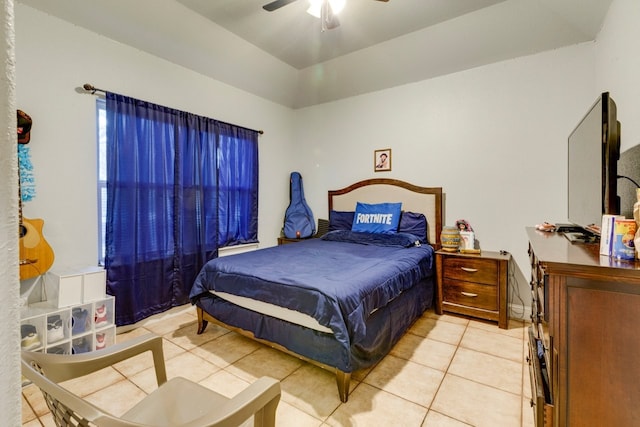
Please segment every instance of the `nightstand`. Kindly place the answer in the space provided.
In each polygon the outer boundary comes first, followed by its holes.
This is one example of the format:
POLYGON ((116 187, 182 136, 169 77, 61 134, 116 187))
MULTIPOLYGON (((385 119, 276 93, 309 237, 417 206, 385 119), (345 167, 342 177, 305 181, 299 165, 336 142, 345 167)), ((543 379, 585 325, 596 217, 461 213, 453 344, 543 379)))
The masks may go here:
POLYGON ((438 292, 436 302, 436 313, 450 312, 498 322, 498 326, 503 329, 508 328, 507 295, 509 254, 487 251, 483 251, 479 254, 466 254, 455 252, 448 252, 440 250, 436 252, 436 263, 438 292))
POLYGON ((308 238, 302 239, 303 238, 298 239, 296 238, 278 237, 277 239, 278 245, 282 245, 291 243, 295 243, 300 242, 306 240, 308 240, 308 238))

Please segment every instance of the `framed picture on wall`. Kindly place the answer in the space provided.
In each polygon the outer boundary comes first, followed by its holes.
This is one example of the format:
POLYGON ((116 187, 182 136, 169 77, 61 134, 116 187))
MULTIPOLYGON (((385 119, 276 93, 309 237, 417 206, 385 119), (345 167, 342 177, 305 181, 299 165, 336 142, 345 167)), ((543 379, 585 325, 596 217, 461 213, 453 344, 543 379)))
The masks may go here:
POLYGON ((374 151, 374 171, 376 172, 387 171, 391 171, 391 149, 380 149, 374 151))

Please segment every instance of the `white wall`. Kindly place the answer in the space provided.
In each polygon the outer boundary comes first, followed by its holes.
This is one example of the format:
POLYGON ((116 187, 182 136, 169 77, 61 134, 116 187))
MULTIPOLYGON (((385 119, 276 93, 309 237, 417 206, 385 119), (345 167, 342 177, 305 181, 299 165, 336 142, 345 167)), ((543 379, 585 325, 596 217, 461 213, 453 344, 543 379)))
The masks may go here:
POLYGON ((617 116, 621 124, 621 152, 640 144, 640 24, 640 2, 636 0, 615 0, 611 5, 604 24, 598 36, 596 47, 597 60, 596 79, 598 90, 603 91, 609 91, 617 106, 617 116))
POLYGON ((56 258, 53 269, 64 269, 97 264, 96 132, 95 109, 96 97, 78 90, 85 82, 104 89, 243 126, 266 131, 260 138, 260 162, 259 239, 266 245, 274 245, 282 223, 282 212, 274 211, 272 207, 286 205, 288 197, 288 170, 292 123, 291 110, 234 88, 148 54, 105 38, 23 5, 17 5, 16 11, 17 77, 17 107, 29 113, 34 121, 30 146, 36 185, 36 199, 24 204, 24 217, 45 219, 43 234, 54 250, 56 258))
MULTIPOLYGON (((527 240, 524 228, 545 221, 566 221, 566 150, 567 136, 597 97, 594 81, 594 50, 590 43, 503 62, 392 89, 308 108, 296 112, 297 166, 305 180, 305 193, 316 215, 326 217, 327 205, 326 190, 341 188, 357 180, 375 177, 395 178, 426 186, 442 186, 446 195, 446 223, 451 224, 462 218, 469 220, 484 250, 506 250, 512 253, 524 276, 528 276, 527 240), (392 148, 392 172, 373 172, 373 150, 392 148)), ((524 279, 520 286, 520 295, 529 299, 528 283, 524 279)))

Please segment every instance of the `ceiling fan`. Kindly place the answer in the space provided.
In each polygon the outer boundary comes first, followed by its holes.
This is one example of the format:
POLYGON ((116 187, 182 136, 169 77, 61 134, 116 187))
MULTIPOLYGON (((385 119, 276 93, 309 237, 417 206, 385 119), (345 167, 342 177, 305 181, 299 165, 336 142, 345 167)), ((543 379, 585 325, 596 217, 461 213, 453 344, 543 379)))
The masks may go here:
MULTIPOLYGON (((322 31, 335 28, 340 25, 336 15, 338 11, 333 9, 333 0, 320 0, 313 2, 312 0, 312 7, 307 11, 321 19, 322 31), (313 3, 319 4, 319 14, 311 12, 313 8, 313 3)), ((271 12, 298 0, 275 0, 263 6, 264 10, 271 12)), ((374 1, 387 2, 390 0, 376 0, 374 1)))

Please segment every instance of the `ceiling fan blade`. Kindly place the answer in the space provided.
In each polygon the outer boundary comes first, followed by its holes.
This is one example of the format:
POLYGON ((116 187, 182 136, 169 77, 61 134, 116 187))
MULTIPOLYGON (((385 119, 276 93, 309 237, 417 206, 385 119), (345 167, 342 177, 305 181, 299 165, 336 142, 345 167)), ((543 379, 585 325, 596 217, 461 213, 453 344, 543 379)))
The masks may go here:
POLYGON ((263 6, 263 9, 270 12, 276 10, 280 8, 296 1, 297 0, 276 0, 263 6))

